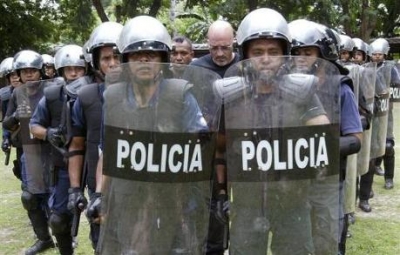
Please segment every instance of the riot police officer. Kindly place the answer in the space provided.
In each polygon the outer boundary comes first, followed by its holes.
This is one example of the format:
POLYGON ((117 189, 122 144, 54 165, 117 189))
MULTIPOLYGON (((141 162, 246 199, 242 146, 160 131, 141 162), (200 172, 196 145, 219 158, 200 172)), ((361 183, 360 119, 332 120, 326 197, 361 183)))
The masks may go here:
POLYGON ((351 61, 352 61, 353 55, 354 42, 353 42, 352 38, 346 35, 342 35, 341 33, 340 38, 341 41, 340 46, 340 61, 345 64, 351 61))
MULTIPOLYGON (((104 131, 105 143, 102 147, 104 151, 104 171, 107 176, 103 192, 106 199, 103 209, 107 212, 107 217, 100 230, 99 252, 106 254, 113 253, 175 254, 185 252, 197 254, 202 250, 207 232, 206 226, 208 214, 203 198, 199 200, 192 200, 190 189, 206 196, 199 187, 190 183, 178 183, 173 179, 169 179, 169 167, 166 174, 153 172, 151 165, 135 164, 128 168, 118 169, 112 166, 114 145, 115 138, 113 128, 129 130, 126 134, 132 134, 129 139, 137 138, 147 144, 147 136, 140 136, 146 132, 158 140, 167 135, 172 136, 174 132, 183 136, 187 132, 197 133, 208 129, 207 124, 193 95, 188 92, 187 81, 176 79, 169 79, 169 53, 171 49, 171 37, 161 22, 150 16, 138 16, 129 21, 124 27, 117 42, 118 48, 122 56, 121 75, 115 82, 111 82, 104 93, 104 131), (199 208, 203 209, 202 220, 197 221, 195 217, 199 208), (133 173, 141 170, 139 175, 133 173), (122 174, 119 178, 114 177, 122 174), (138 177, 143 174, 144 178, 138 177)), ((95 208, 89 207, 88 214, 96 216, 95 208)), ((147 156, 142 154, 136 157, 143 162, 147 156)), ((160 148, 160 144, 148 145, 152 148, 160 148)), ((102 182, 97 182, 96 186, 101 186, 102 182)), ((176 178, 180 178, 178 172, 176 178)))
POLYGON ((356 64, 360 65, 366 63, 364 62, 368 62, 368 51, 369 45, 359 38, 352 38, 354 44, 353 53, 353 59, 352 61, 356 64))
POLYGON ((55 246, 49 232, 47 212, 48 206, 47 204, 49 191, 48 180, 49 170, 48 165, 44 157, 47 157, 48 145, 30 137, 29 126, 29 119, 38 102, 43 95, 43 89, 47 84, 40 80, 42 76, 41 72, 43 64, 43 59, 39 53, 29 50, 23 50, 15 55, 13 65, 20 77, 23 85, 14 90, 7 112, 6 117, 3 122, 3 127, 8 130, 15 131, 20 127, 19 136, 21 138, 23 149, 23 154, 21 158, 22 186, 22 191, 21 200, 24 207, 26 209, 34 231, 38 239, 30 248, 26 250, 25 254, 36 254, 55 246))
POLYGON ((372 130, 375 135, 372 139, 376 140, 371 142, 371 158, 368 172, 361 176, 360 181, 360 192, 359 196, 360 200, 358 205, 361 210, 365 212, 370 212, 372 209, 369 203, 370 193, 371 195, 374 175, 377 165, 379 166, 381 159, 380 157, 383 156, 385 171, 385 183, 384 188, 389 189, 393 188, 393 180, 395 160, 394 151, 393 118, 392 108, 393 108, 392 102, 389 102, 389 91, 391 84, 399 84, 400 82, 399 75, 396 68, 394 68, 394 63, 384 60, 389 52, 389 44, 384 38, 378 38, 370 44, 371 61, 377 63, 377 73, 375 97, 374 121, 372 130))
MULTIPOLYGON (((349 77, 345 76, 349 72, 335 62, 339 59, 338 40, 334 33, 330 29, 307 20, 296 20, 289 24, 290 31, 293 38, 292 55, 297 56, 311 56, 315 58, 315 62, 310 64, 308 68, 310 69, 317 63, 319 58, 328 60, 337 65, 343 76, 336 81, 340 82, 341 112, 340 118, 341 146, 343 153, 341 153, 340 172, 341 189, 343 189, 344 181, 346 174, 346 161, 348 155, 356 153, 360 147, 362 131, 360 117, 354 94, 352 90, 353 83, 349 77)), ((336 234, 329 236, 327 232, 334 233, 338 231, 336 221, 332 220, 333 224, 326 226, 326 219, 331 216, 336 217, 330 213, 331 208, 336 206, 331 201, 336 201, 338 193, 332 192, 332 188, 337 190, 337 179, 321 181, 317 180, 313 182, 312 191, 318 190, 322 193, 332 194, 334 199, 328 199, 324 198, 325 201, 320 201, 318 196, 314 193, 310 196, 310 200, 312 207, 312 213, 317 215, 316 220, 313 224, 313 236, 316 254, 322 254, 329 253, 329 250, 333 250, 324 238, 328 237, 335 240, 336 234)), ((316 92, 323 103, 327 99, 324 92, 330 88, 322 84, 316 92)), ((340 217, 342 225, 346 223, 343 212, 344 206, 343 198, 344 193, 339 193, 341 204, 341 213, 340 217)), ((342 255, 345 253, 345 241, 341 240, 339 249, 342 255)), ((352 43, 347 47, 342 47, 352 53, 352 43)), ((334 118, 333 112, 328 114, 329 119, 334 118)), ((301 61, 296 58, 294 60, 295 64, 301 61)), ((352 42, 350 38, 344 38, 348 41, 352 42)), ((324 75, 321 75, 320 79, 324 79, 324 75)), ((347 62, 350 60, 343 61, 343 58, 340 62, 347 62)), ((340 44, 346 44, 346 40, 340 44)), ((331 244, 336 245, 333 241, 331 244)))
POLYGON ((64 159, 67 141, 66 136, 67 124, 66 120, 69 114, 66 106, 68 103, 68 86, 73 86, 73 81, 83 76, 86 70, 86 64, 82 57, 82 47, 75 45, 65 45, 55 54, 55 65, 57 72, 61 74, 68 83, 65 85, 62 84, 49 87, 45 89, 44 96, 39 102, 30 122, 31 133, 37 138, 48 142, 52 145, 50 154, 52 167, 51 178, 53 187, 49 202, 50 211, 49 222, 53 234, 56 238, 60 254, 65 255, 69 255, 73 254, 73 241, 71 231, 72 213, 67 209, 68 199, 68 192, 70 184, 67 165, 64 159))
MULTIPOLYGON (((394 148, 393 121, 393 104, 392 100, 389 104, 388 124, 385 155, 376 159, 375 166, 375 172, 379 175, 383 175, 385 179, 384 189, 392 189, 394 186, 393 181, 395 165, 394 148), (385 172, 380 166, 383 160, 385 172)), ((377 63, 378 68, 382 65, 389 64, 385 63, 387 56, 389 47, 387 41, 381 38, 383 40, 377 40, 371 43, 371 52, 372 56, 371 61, 377 63)), ((400 84, 400 74, 398 69, 393 66, 391 70, 390 76, 390 87, 398 87, 400 84)))
MULTIPOLYGON (((266 254, 268 245, 268 238, 272 232, 271 248, 273 254, 312 254, 314 250, 311 234, 311 225, 308 204, 308 193, 309 179, 298 179, 287 172, 285 166, 278 172, 273 163, 270 169, 263 169, 268 164, 261 166, 258 160, 263 158, 262 162, 270 162, 271 150, 261 156, 257 145, 257 163, 252 160, 248 167, 243 165, 245 154, 249 157, 253 149, 250 145, 254 143, 265 144, 273 141, 285 143, 284 139, 285 135, 275 135, 285 133, 285 127, 295 126, 300 130, 300 126, 319 125, 329 123, 326 113, 312 89, 305 94, 306 100, 302 100, 300 94, 292 91, 293 87, 289 80, 294 76, 285 76, 289 71, 289 56, 291 45, 291 38, 287 22, 283 16, 274 10, 266 8, 261 8, 251 12, 241 21, 237 33, 237 41, 244 60, 242 64, 236 67, 238 74, 244 73, 244 79, 248 80, 249 90, 241 93, 240 100, 225 103, 225 123, 227 142, 228 184, 233 197, 229 214, 234 215, 231 220, 230 239, 230 254, 266 254), (240 148, 245 142, 249 143, 249 148, 240 148), (244 132, 241 137, 236 137, 240 132, 244 132), (290 79, 285 82, 284 77, 290 79)), ((310 78, 313 85, 313 76, 297 75, 297 77, 310 78)), ((274 148, 272 154, 278 153, 274 148)), ((227 74, 232 74, 228 69, 227 74)))
MULTIPOLYGON (((4 118, 7 112, 8 104, 10 100, 13 90, 21 84, 20 78, 16 72, 13 67, 13 57, 8 57, 1 62, 0 67, 0 75, 6 77, 7 83, 8 85, 0 89, 0 93, 2 105, 1 108, 2 114, 2 118, 4 118)), ((21 179, 21 162, 22 148, 21 141, 19 141, 17 136, 13 136, 14 138, 12 140, 12 133, 3 128, 2 145, 2 150, 10 157, 11 150, 11 146, 16 147, 16 158, 13 162, 13 167, 12 169, 15 176, 19 179, 21 179)))
MULTIPOLYGON (((84 186, 88 186, 88 191, 91 203, 101 196, 101 192, 96 192, 96 168, 99 157, 98 152, 98 146, 100 142, 100 134, 102 114, 102 109, 103 93, 105 88, 104 79, 106 74, 115 70, 119 64, 119 55, 116 46, 116 41, 123 27, 121 24, 114 22, 105 22, 95 28, 90 37, 87 47, 88 53, 92 55, 91 61, 97 77, 101 81, 86 86, 79 91, 71 113, 72 125, 72 139, 69 146, 68 161, 68 168, 71 184, 71 194, 69 195, 70 205, 77 208, 80 203, 86 204, 86 199, 83 194, 84 186)), ((93 249, 96 249, 100 228, 99 223, 90 220, 90 237, 93 249)))
POLYGON ((42 54, 43 62, 43 72, 45 76, 44 77, 48 79, 51 79, 55 77, 56 75, 56 71, 54 63, 54 57, 48 54, 42 54))

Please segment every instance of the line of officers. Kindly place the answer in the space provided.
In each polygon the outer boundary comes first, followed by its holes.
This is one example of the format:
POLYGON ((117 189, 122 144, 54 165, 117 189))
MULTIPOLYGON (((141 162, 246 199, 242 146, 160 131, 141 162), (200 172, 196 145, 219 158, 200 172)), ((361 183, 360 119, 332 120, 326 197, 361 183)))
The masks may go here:
MULTIPOLYGON (((388 42, 381 38, 368 45, 359 39, 340 35, 334 30, 307 20, 296 20, 289 23, 276 11, 265 7, 249 13, 240 23, 236 36, 239 53, 235 53, 233 48, 234 31, 227 21, 217 21, 210 26, 207 36, 211 54, 192 61, 191 41, 184 37, 177 37, 173 41, 162 23, 152 17, 138 16, 127 22, 125 26, 114 22, 105 22, 95 28, 86 44, 82 47, 75 45, 66 45, 60 48, 53 57, 30 50, 22 50, 14 56, 3 60, 0 67, 1 75, 6 77, 9 85, 1 90, 3 109, 3 151, 9 154, 11 146, 16 148, 16 158, 13 162, 13 172, 21 181, 21 202, 27 213, 37 240, 24 254, 36 254, 57 246, 61 254, 74 254, 76 218, 85 207, 90 225, 90 238, 95 254, 103 252, 98 247, 102 198, 102 130, 105 77, 118 78, 119 64, 130 62, 169 62, 170 58, 181 66, 172 64, 172 73, 178 78, 183 76, 185 64, 197 65, 219 73, 223 77, 228 68, 248 59, 258 59, 291 55, 296 56, 296 71, 303 73, 314 73, 325 60, 335 65, 343 76, 341 82, 341 114, 340 118, 341 144, 341 163, 346 161, 346 156, 365 150, 362 163, 348 159, 346 167, 341 164, 340 185, 347 195, 340 194, 340 226, 323 225, 326 216, 321 216, 321 225, 309 230, 289 217, 275 218, 287 222, 269 226, 262 234, 263 239, 244 237, 241 244, 236 231, 232 232, 230 254, 265 254, 269 231, 273 232, 271 248, 273 254, 332 254, 332 249, 344 255, 348 223, 347 216, 355 211, 357 182, 360 175, 359 206, 365 212, 372 211, 368 203, 377 159, 383 157, 385 166, 385 188, 393 188, 394 156, 394 146, 392 104, 386 111, 382 102, 389 101, 389 85, 396 86, 400 84, 398 71, 393 63, 386 60, 389 50, 388 42), (374 130, 374 125, 385 129, 385 149, 371 153, 369 147, 381 141, 371 141, 371 135, 361 135, 374 130), (387 78, 379 75, 379 70, 385 67, 389 67, 389 78, 384 81, 385 87, 378 93, 375 80, 387 78), (366 83, 373 90, 371 102, 367 96, 366 83), (329 247, 329 241, 322 240, 326 234, 336 248, 329 247), (83 194, 86 186, 89 199, 83 194), (385 127, 378 125, 383 123, 389 119, 385 127), (56 246, 51 236, 56 238, 56 246)), ((208 238, 190 253, 172 253, 177 254, 222 254, 227 247, 227 234, 225 230, 229 211, 227 175, 225 149, 216 150, 214 162, 215 167, 213 203, 208 238)), ((310 116, 300 121, 307 123, 329 123, 328 113, 322 110, 320 106, 311 104, 300 116, 310 116)), ((237 87, 223 88, 222 95, 236 93, 237 87)), ((146 253, 124 253, 120 254, 162 254, 155 249, 146 253)), ((267 72, 282 71, 283 63, 277 70, 273 68, 267 72)), ((224 134, 220 131, 219 138, 222 142, 224 134)), ((268 69, 268 64, 263 63, 261 68, 268 69)))

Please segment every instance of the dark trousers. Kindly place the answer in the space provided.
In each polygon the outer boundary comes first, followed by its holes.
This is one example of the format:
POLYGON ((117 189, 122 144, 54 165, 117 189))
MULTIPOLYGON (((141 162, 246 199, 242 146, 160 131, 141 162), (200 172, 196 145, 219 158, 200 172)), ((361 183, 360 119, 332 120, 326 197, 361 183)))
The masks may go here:
POLYGON ((383 161, 384 171, 385 172, 384 177, 386 179, 393 179, 394 177, 395 159, 394 149, 390 154, 386 149, 385 155, 376 159, 375 165, 378 166, 380 166, 383 161))
POLYGON ((369 165, 368 172, 361 176, 360 179, 359 198, 361 200, 369 200, 370 194, 370 193, 372 189, 373 180, 375 172, 375 163, 376 159, 371 159, 369 163, 369 165))

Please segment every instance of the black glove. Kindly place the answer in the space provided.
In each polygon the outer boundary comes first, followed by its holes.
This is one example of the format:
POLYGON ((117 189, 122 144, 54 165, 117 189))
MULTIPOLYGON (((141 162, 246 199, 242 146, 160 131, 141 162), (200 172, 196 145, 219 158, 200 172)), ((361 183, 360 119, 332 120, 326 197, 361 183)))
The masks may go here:
POLYGON ((102 197, 101 193, 96 193, 98 192, 94 193, 92 198, 89 203, 87 211, 87 218, 88 218, 90 222, 92 222, 96 219, 99 218, 101 211, 102 197))
POLYGON ((3 142, 2 140, 2 145, 1 147, 3 152, 8 153, 10 150, 11 144, 9 139, 8 138, 4 138, 3 142))
POLYGON ((59 128, 47 128, 46 135, 46 140, 51 144, 57 148, 63 148, 65 145, 66 141, 64 136, 59 128))
POLYGON ((217 197, 216 212, 215 216, 220 222, 225 224, 228 223, 229 213, 230 204, 228 199, 228 195, 226 194, 219 194, 217 197))
POLYGON ((69 194, 67 208, 73 213, 74 213, 78 210, 81 211, 85 209, 88 203, 87 200, 84 195, 80 188, 70 188, 68 191, 69 194))

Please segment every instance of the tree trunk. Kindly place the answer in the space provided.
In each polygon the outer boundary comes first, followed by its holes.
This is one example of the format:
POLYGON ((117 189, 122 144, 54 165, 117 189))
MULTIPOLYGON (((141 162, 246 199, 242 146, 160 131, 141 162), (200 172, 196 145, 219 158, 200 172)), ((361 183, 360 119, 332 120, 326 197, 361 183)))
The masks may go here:
POLYGON ((149 11, 149 15, 153 17, 157 17, 155 16, 157 15, 159 10, 161 7, 161 0, 154 0, 151 6, 149 11))
POLYGON ((247 4, 249 11, 250 12, 254 10, 258 7, 258 0, 247 0, 247 4))
POLYGON ((106 22, 109 21, 109 20, 104 10, 103 6, 101 2, 101 0, 92 0, 92 3, 96 10, 99 17, 102 22, 106 22))
POLYGON ((372 15, 372 11, 370 6, 369 5, 369 0, 363 0, 362 2, 361 19, 360 38, 366 42, 368 42, 370 38, 372 33, 376 26, 376 19, 375 15, 372 15))

